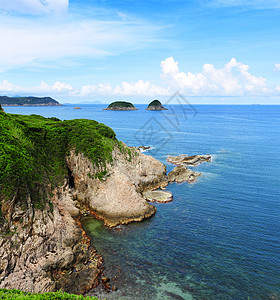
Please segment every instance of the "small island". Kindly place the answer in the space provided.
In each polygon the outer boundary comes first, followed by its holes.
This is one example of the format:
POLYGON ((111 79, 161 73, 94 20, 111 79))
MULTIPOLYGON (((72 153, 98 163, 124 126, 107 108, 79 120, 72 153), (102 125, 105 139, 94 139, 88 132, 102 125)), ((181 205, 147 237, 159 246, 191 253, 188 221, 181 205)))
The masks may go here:
POLYGON ((164 107, 163 106, 159 100, 153 100, 148 106, 146 109, 146 110, 159 111, 164 110, 168 110, 164 107))
POLYGON ((133 104, 129 102, 121 101, 117 101, 113 102, 105 109, 102 110, 109 110, 122 111, 137 110, 133 104))
POLYGON ((27 97, 16 97, 0 96, 0 104, 3 106, 61 106, 61 104, 57 101, 54 99, 50 97, 31 97, 33 96, 27 97))

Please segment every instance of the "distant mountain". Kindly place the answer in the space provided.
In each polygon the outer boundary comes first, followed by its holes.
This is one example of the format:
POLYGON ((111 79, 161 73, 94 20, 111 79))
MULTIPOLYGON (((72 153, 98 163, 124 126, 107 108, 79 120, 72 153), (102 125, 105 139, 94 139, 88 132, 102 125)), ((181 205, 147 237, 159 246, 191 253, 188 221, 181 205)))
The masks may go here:
POLYGON ((60 106, 61 104, 57 101, 54 99, 50 97, 16 97, 0 96, 0 104, 3 106, 60 106))
POLYGON ((92 101, 83 101, 79 103, 81 104, 104 104, 104 103, 98 100, 94 100, 92 101))

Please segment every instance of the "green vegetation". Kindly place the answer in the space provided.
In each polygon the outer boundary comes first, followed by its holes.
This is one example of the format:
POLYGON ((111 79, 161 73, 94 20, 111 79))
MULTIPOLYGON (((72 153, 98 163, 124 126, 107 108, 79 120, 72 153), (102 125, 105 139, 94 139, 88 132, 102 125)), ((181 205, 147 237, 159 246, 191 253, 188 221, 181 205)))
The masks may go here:
POLYGON ((153 100, 148 106, 146 109, 147 110, 166 110, 168 109, 164 108, 159 100, 153 100))
MULTIPOLYGON (((29 195, 33 204, 38 208, 43 208, 49 199, 52 188, 62 184, 65 178, 69 176, 65 158, 69 153, 71 149, 75 149, 76 152, 83 153, 91 160, 96 169, 96 174, 91 174, 92 177, 102 179, 107 175, 106 164, 112 162, 112 152, 115 146, 120 144, 115 137, 115 132, 110 128, 101 123, 91 120, 82 119, 61 121, 56 118, 46 118, 36 115, 29 116, 8 114, 0 111, 0 207, 1 205, 1 200, 6 198, 10 199, 14 197, 18 201, 24 206, 29 195)), ((1 222, 1 212, 0 214, 0 224, 1 222)))
POLYGON ((13 289, 13 290, 0 289, 0 299, 4 299, 23 300, 74 300, 98 300, 98 298, 96 297, 85 297, 81 295, 78 295, 63 293, 61 291, 49 293, 39 294, 35 294, 24 292, 17 290, 13 289))
POLYGON ((158 100, 153 100, 148 106, 148 107, 155 106, 160 106, 161 108, 162 105, 160 101, 158 100))
POLYGON ((23 105, 27 106, 46 105, 61 105, 57 101, 50 97, 16 97, 0 96, 0 104, 4 105, 19 106, 23 106, 23 105))
POLYGON ((135 109, 134 105, 132 103, 123 101, 117 101, 112 103, 106 108, 109 109, 135 109))

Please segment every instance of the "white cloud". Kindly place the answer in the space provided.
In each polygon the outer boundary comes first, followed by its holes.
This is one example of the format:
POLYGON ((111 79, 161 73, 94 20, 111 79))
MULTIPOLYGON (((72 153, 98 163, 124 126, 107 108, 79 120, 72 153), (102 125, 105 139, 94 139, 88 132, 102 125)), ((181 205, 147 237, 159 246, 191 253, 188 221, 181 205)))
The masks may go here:
POLYGON ((80 88, 75 88, 68 83, 57 81, 51 84, 42 81, 39 86, 31 87, 20 87, 6 80, 0 83, 0 92, 8 94, 39 95, 53 95, 85 97, 106 96, 140 96, 145 97, 170 96, 177 92, 187 96, 261 96, 268 96, 279 95, 280 91, 280 85, 273 88, 269 88, 265 78, 251 74, 249 71, 249 66, 242 63, 233 58, 222 68, 218 69, 211 64, 204 64, 201 72, 197 73, 185 72, 180 72, 177 62, 171 56, 160 63, 162 70, 161 77, 164 83, 160 86, 149 81, 141 80, 134 82, 130 82, 124 81, 115 86, 109 83, 101 83, 85 85, 80 88))
POLYGON ((276 69, 279 71, 280 71, 280 64, 275 64, 276 69))
POLYGON ((19 88, 19 87, 13 84, 6 80, 5 80, 1 82, 0 83, 0 92, 17 92, 19 88))
POLYGON ((81 96, 107 95, 133 96, 160 96, 169 95, 168 89, 161 87, 155 85, 148 81, 140 80, 133 83, 126 82, 122 82, 121 85, 117 85, 116 87, 112 87, 111 84, 105 83, 106 84, 91 85, 83 86, 81 90, 81 96))
POLYGON ((118 86, 114 89, 113 93, 118 95, 122 95, 126 96, 127 95, 151 96, 160 95, 158 96, 168 95, 169 93, 168 89, 151 84, 149 81, 139 80, 138 81, 134 83, 122 82, 122 84, 118 86))
POLYGON ((11 0, 0 0, 0 10, 5 10, 11 12, 21 13, 26 14, 31 14, 35 15, 39 14, 60 13, 58 14, 63 13, 67 11, 69 3, 69 0, 11 0))
POLYGON ((206 96, 212 95, 221 96, 259 95, 271 92, 267 87, 265 78, 255 76, 249 73, 249 66, 236 61, 234 57, 223 68, 217 69, 211 64, 205 64, 202 69, 202 72, 194 74, 190 72, 179 72, 178 63, 174 61, 173 57, 170 57, 161 62, 162 73, 161 76, 167 86, 174 91, 179 91, 187 95, 206 96))
POLYGON ((22 87, 9 82, 9 81, 5 80, 2 82, 0 82, 0 92, 2 93, 13 94, 17 93, 26 95, 27 94, 34 95, 59 94, 66 94, 75 95, 78 91, 76 90, 69 84, 61 82, 58 81, 51 85, 50 85, 43 81, 41 83, 39 86, 29 87, 22 87))

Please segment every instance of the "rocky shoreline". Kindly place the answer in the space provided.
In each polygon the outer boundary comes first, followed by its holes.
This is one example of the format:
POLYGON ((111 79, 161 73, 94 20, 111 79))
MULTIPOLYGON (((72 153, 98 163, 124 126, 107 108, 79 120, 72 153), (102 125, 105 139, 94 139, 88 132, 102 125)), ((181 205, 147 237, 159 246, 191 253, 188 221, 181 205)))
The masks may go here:
MULTIPOLYGON (((29 199, 25 210, 13 200, 3 201, 2 210, 8 221, 9 232, 4 236, 0 234, 0 288, 17 289, 29 292, 47 292, 61 290, 69 293, 84 294, 102 283, 106 291, 114 290, 105 278, 102 258, 96 251, 82 227, 80 220, 84 214, 89 214, 104 221, 105 226, 112 227, 149 218, 156 213, 156 208, 148 202, 167 202, 172 201, 172 193, 163 190, 171 182, 193 181, 199 174, 181 165, 177 166, 167 175, 165 165, 152 157, 142 154, 139 148, 127 148, 124 144, 124 149, 130 149, 130 152, 124 151, 116 147, 112 154, 113 161, 106 166, 107 173, 103 181, 89 174, 96 174, 96 168, 84 154, 78 153, 73 149, 66 158, 69 176, 64 185, 53 190, 53 195, 50 202, 42 209, 35 207, 29 199)), ((197 157, 190 160, 179 156, 179 158, 168 158, 169 162, 181 164, 184 160, 198 164, 197 157)), ((205 158, 200 157, 200 161, 210 161, 205 158)))

